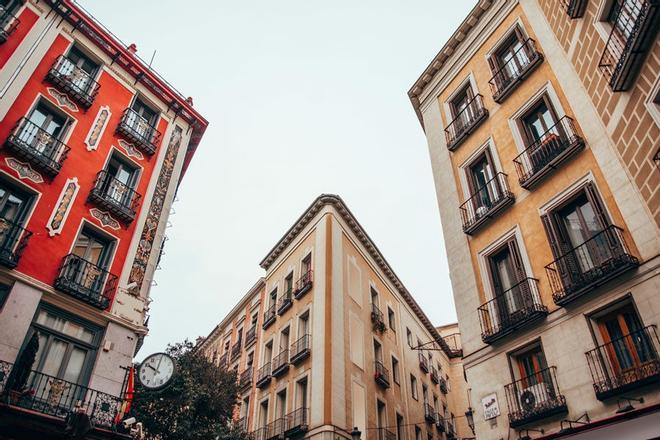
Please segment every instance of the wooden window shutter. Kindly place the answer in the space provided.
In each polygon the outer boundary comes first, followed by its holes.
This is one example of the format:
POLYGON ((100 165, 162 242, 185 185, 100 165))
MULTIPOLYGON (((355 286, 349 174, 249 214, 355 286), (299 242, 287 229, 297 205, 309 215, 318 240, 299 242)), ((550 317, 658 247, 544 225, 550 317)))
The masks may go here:
POLYGON ((548 240, 555 258, 559 258, 563 254, 561 245, 557 229, 554 224, 553 220, 550 217, 551 213, 550 215, 542 215, 541 218, 548 240))
POLYGON ((604 229, 611 225, 611 222, 604 208, 603 204, 596 188, 593 182, 590 182, 585 185, 585 193, 589 202, 591 205, 600 223, 601 228, 604 229))

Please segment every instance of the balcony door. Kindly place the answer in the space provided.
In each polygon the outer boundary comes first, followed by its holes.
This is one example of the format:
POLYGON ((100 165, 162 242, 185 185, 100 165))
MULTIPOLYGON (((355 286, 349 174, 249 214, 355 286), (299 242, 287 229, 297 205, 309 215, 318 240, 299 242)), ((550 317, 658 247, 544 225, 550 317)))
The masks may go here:
POLYGON ((451 100, 451 105, 455 126, 456 133, 461 133, 475 118, 474 109, 471 104, 474 97, 474 94, 470 84, 468 84, 451 100))
POLYGON ((3 181, 0 181, 0 252, 11 252, 21 232, 22 225, 28 210, 31 205, 32 197, 26 193, 11 187, 3 181))
POLYGON ((597 320, 597 324, 600 335, 605 344, 606 352, 613 370, 613 374, 619 376, 624 375, 629 371, 635 371, 648 362, 657 360, 657 355, 653 346, 646 333, 636 312, 632 306, 629 305, 610 313, 597 320))
POLYGON ((476 218, 479 218, 486 214, 491 207, 500 197, 500 191, 495 176, 495 168, 489 151, 487 148, 483 154, 474 161, 468 168, 468 183, 471 194, 472 206, 476 218))
POLYGON ((136 96, 133 102, 131 108, 135 117, 131 124, 137 133, 143 138, 147 140, 151 140, 158 117, 158 112, 155 111, 142 100, 136 96))
POLYGON ((506 325, 518 311, 523 310, 528 302, 531 300, 529 286, 523 281, 527 278, 525 272, 515 238, 508 241, 505 245, 488 257, 489 268, 499 316, 497 317, 502 325, 506 325))
POLYGON ((88 92, 99 69, 99 65, 95 62, 77 47, 73 45, 67 56, 72 65, 68 70, 70 72, 61 72, 68 74, 71 81, 78 89, 84 92, 88 92))
POLYGON ((58 152, 58 143, 54 141, 60 139, 63 135, 67 126, 67 117, 52 108, 41 100, 30 113, 28 119, 31 124, 25 124, 19 136, 20 140, 31 147, 39 153, 44 156, 52 158, 58 152))
POLYGON ((113 246, 113 242, 95 233, 90 228, 83 228, 77 238, 71 254, 79 258, 73 258, 69 259, 66 269, 66 277, 70 282, 84 289, 95 296, 101 295, 106 277, 106 271, 108 267, 113 246))
POLYGON ((497 50, 492 58, 500 73, 497 77, 499 78, 498 83, 498 88, 506 86, 510 80, 518 77, 526 66, 530 63, 530 58, 525 45, 526 38, 517 26, 511 35, 505 39, 497 50))
POLYGON ((138 173, 137 169, 116 157, 112 157, 106 167, 106 178, 104 183, 103 181, 102 191, 107 197, 122 207, 131 207, 135 192, 133 190, 137 184, 138 173))

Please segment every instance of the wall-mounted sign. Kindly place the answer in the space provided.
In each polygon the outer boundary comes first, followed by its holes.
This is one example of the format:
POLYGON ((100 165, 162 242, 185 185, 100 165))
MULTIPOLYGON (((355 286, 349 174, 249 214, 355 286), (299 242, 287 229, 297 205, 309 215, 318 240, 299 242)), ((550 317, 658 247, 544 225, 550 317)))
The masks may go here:
POLYGON ((485 420, 489 420, 494 418, 500 415, 499 405, 496 394, 492 394, 482 398, 482 402, 484 417, 485 420))

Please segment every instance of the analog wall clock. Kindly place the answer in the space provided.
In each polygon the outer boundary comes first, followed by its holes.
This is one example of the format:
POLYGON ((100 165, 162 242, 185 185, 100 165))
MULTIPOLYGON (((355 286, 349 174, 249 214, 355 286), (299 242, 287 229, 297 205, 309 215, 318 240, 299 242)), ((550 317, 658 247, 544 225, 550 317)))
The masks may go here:
POLYGON ((159 390, 169 385, 175 373, 175 363, 172 357, 165 353, 155 353, 150 355, 140 364, 138 372, 138 379, 142 386, 150 390, 159 390))

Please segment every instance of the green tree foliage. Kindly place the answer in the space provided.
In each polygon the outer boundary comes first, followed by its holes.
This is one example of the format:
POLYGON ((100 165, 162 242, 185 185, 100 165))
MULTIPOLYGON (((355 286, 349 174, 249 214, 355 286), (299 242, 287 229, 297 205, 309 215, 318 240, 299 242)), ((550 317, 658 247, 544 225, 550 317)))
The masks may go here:
POLYGON ((192 342, 186 341, 169 345, 166 351, 176 362, 176 372, 169 386, 161 391, 154 392, 144 389, 136 379, 134 400, 130 413, 142 424, 148 439, 182 440, 244 440, 246 435, 231 426, 232 415, 238 394, 236 373, 221 369, 212 363, 200 352, 194 350, 192 342))

